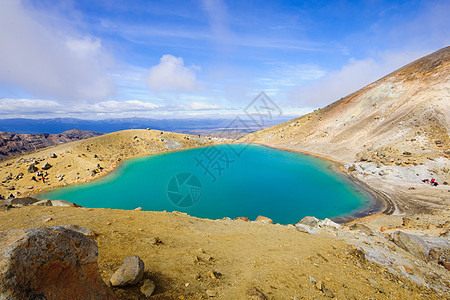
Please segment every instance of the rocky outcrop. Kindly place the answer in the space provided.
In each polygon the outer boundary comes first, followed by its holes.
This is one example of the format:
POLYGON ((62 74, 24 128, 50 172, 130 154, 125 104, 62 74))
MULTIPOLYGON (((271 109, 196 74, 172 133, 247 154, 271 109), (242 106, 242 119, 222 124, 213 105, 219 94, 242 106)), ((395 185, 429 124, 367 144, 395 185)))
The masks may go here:
POLYGON ((59 134, 48 134, 44 133, 32 134, 20 134, 5 132, 0 132, 0 161, 10 157, 50 146, 61 144, 82 139, 101 135, 101 133, 90 131, 86 131, 75 129, 66 131, 59 134))
POLYGON ((401 231, 396 231, 393 235, 393 239, 395 244, 409 252, 416 257, 421 259, 428 262, 428 257, 430 249, 426 243, 423 239, 416 235, 409 234, 401 231))
POLYGON ((144 271, 144 262, 137 256, 131 256, 133 257, 128 257, 124 259, 123 263, 119 269, 113 274, 110 280, 112 286, 122 286, 133 285, 137 283, 143 279, 144 271))
POLYGON ((98 249, 96 242, 82 234, 60 227, 53 227, 49 228, 38 228, 0 232, 0 299, 116 299, 112 292, 99 276, 97 263, 98 249))

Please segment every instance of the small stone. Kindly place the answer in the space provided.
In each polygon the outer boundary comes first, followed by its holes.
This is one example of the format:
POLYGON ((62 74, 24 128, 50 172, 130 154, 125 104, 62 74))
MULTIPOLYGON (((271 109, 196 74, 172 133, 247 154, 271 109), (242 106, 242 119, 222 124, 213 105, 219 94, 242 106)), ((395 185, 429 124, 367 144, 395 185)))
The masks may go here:
POLYGON ((54 153, 52 153, 50 157, 53 158, 57 158, 57 155, 54 153))
POLYGON ((326 296, 330 298, 334 298, 335 297, 331 290, 330 290, 323 285, 322 284, 322 288, 321 290, 325 295, 326 296))
POLYGON ((45 223, 49 222, 53 220, 50 216, 49 218, 44 219, 43 222, 45 223))
POLYGON ((144 273, 144 262, 137 256, 131 256, 124 259, 123 263, 119 269, 113 274, 110 280, 112 286, 122 286, 133 285, 137 283, 142 280, 144 273))
POLYGON ((216 292, 213 290, 207 290, 206 293, 208 297, 215 297, 216 296, 216 292))
POLYGON ((151 241, 151 244, 154 245, 160 245, 164 243, 160 240, 160 239, 159 237, 153 237, 151 241))
POLYGON ((256 288, 251 288, 247 291, 247 295, 248 297, 249 295, 250 299, 254 299, 263 300, 267 299, 266 297, 261 291, 256 288))
POLYGON ((145 295, 146 297, 150 297, 153 293, 156 287, 155 283, 152 281, 148 279, 145 279, 143 284, 140 289, 141 293, 145 295))
POLYGON ((133 210, 137 211, 141 211, 142 209, 142 207, 138 207, 133 210))
POLYGON ((314 217, 308 216, 305 217, 296 224, 303 224, 312 227, 317 227, 320 220, 314 217))
POLYGON ((370 228, 363 224, 359 223, 356 223, 351 226, 350 225, 350 230, 356 230, 365 232, 368 235, 372 235, 374 234, 372 230, 370 228))
POLYGON ((28 167, 28 172, 30 173, 34 173, 38 171, 38 168, 33 164, 28 167))
POLYGON ((404 217, 402 219, 402 226, 406 227, 407 228, 412 224, 412 220, 410 218, 404 217))
POLYGON ((381 232, 383 232, 389 230, 389 228, 385 226, 381 226, 380 231, 381 232))
POLYGON ((211 278, 215 280, 217 280, 217 278, 215 274, 215 272, 210 270, 209 272, 208 270, 208 273, 211 278))

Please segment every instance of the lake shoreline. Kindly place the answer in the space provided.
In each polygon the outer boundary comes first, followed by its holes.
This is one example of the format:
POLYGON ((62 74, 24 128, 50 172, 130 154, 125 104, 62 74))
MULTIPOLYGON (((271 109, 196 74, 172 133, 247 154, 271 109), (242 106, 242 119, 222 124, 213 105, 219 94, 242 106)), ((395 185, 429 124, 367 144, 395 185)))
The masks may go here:
POLYGON ((307 155, 325 160, 331 163, 331 167, 334 172, 342 176, 360 189, 364 193, 366 194, 370 202, 369 206, 351 213, 336 217, 331 217, 330 219, 338 223, 347 223, 352 221, 379 213, 382 213, 388 215, 392 214, 395 210, 395 205, 390 197, 384 193, 371 187, 366 183, 360 180, 343 168, 343 163, 332 159, 323 155, 317 154, 311 152, 303 151, 280 147, 276 147, 265 143, 251 143, 251 144, 264 146, 269 148, 292 152, 307 155))

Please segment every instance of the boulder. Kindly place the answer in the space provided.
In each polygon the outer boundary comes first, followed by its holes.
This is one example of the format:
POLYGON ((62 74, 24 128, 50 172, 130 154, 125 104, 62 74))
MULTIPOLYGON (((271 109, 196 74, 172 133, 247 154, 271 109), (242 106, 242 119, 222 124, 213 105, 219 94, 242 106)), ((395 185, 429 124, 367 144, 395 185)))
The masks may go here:
POLYGON ((58 206, 71 207, 75 207, 77 206, 73 203, 67 201, 61 200, 55 200, 51 201, 53 206, 58 206))
POLYGON ((421 259, 428 262, 428 257, 430 249, 424 240, 420 237, 416 235, 410 234, 400 231, 396 231, 393 235, 393 240, 396 245, 402 248, 410 253, 416 257, 421 259))
POLYGON ((314 234, 318 233, 318 228, 316 227, 311 227, 307 225, 298 223, 295 226, 295 227, 298 231, 310 234, 314 234))
POLYGON ((350 230, 356 230, 365 232, 368 235, 372 235, 374 234, 372 230, 370 228, 363 224, 360 223, 356 223, 350 226, 350 230))
POLYGON ((319 221, 318 226, 321 227, 326 227, 336 229, 340 229, 341 227, 342 226, 338 224, 327 218, 326 218, 323 220, 319 221))
POLYGON ((38 200, 34 198, 30 197, 25 197, 21 198, 17 198, 4 200, 5 201, 0 202, 0 206, 9 205, 16 207, 27 206, 32 204, 38 202, 38 200))
POLYGON ((43 200, 39 201, 38 201, 34 203, 30 204, 33 206, 52 206, 52 202, 48 199, 43 200))
POLYGON ((256 222, 268 224, 273 224, 273 220, 269 218, 262 216, 258 216, 255 221, 256 222))
POLYGON ((0 232, 0 281, 0 299, 116 299, 112 291, 108 288, 99 275, 97 262, 98 252, 97 244, 89 238, 79 233, 60 227, 51 227, 49 228, 37 228, 0 232))
POLYGON ((33 164, 31 165, 29 165, 28 170, 29 173, 34 173, 38 171, 38 168, 33 164))
POLYGON ((301 224, 306 225, 312 227, 317 227, 320 220, 314 217, 308 216, 306 216, 300 221, 296 224, 301 224))
POLYGON ((52 166, 47 162, 41 167, 43 170, 47 170, 51 168, 52 166))
POLYGON ((131 256, 124 259, 123 263, 119 269, 113 274, 110 280, 112 286, 122 286, 133 285, 137 283, 143 279, 144 271, 144 262, 137 256, 131 256))

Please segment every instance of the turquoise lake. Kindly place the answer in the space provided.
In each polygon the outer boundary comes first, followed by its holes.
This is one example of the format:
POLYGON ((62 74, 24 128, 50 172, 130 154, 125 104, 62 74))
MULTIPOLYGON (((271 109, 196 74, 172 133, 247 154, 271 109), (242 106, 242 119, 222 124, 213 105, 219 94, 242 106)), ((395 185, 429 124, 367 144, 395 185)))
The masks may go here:
POLYGON ((371 202, 369 196, 358 188, 344 176, 333 171, 331 162, 303 154, 254 145, 218 145, 181 151, 146 156, 123 161, 113 172, 95 181, 55 189, 38 195, 38 199, 65 200, 86 207, 100 208, 133 209, 141 206, 143 210, 154 211, 181 211, 197 217, 214 219, 245 216, 253 220, 259 215, 269 217, 275 222, 283 224, 296 223, 305 216, 314 216, 318 218, 329 218, 349 215, 369 207, 371 202))

